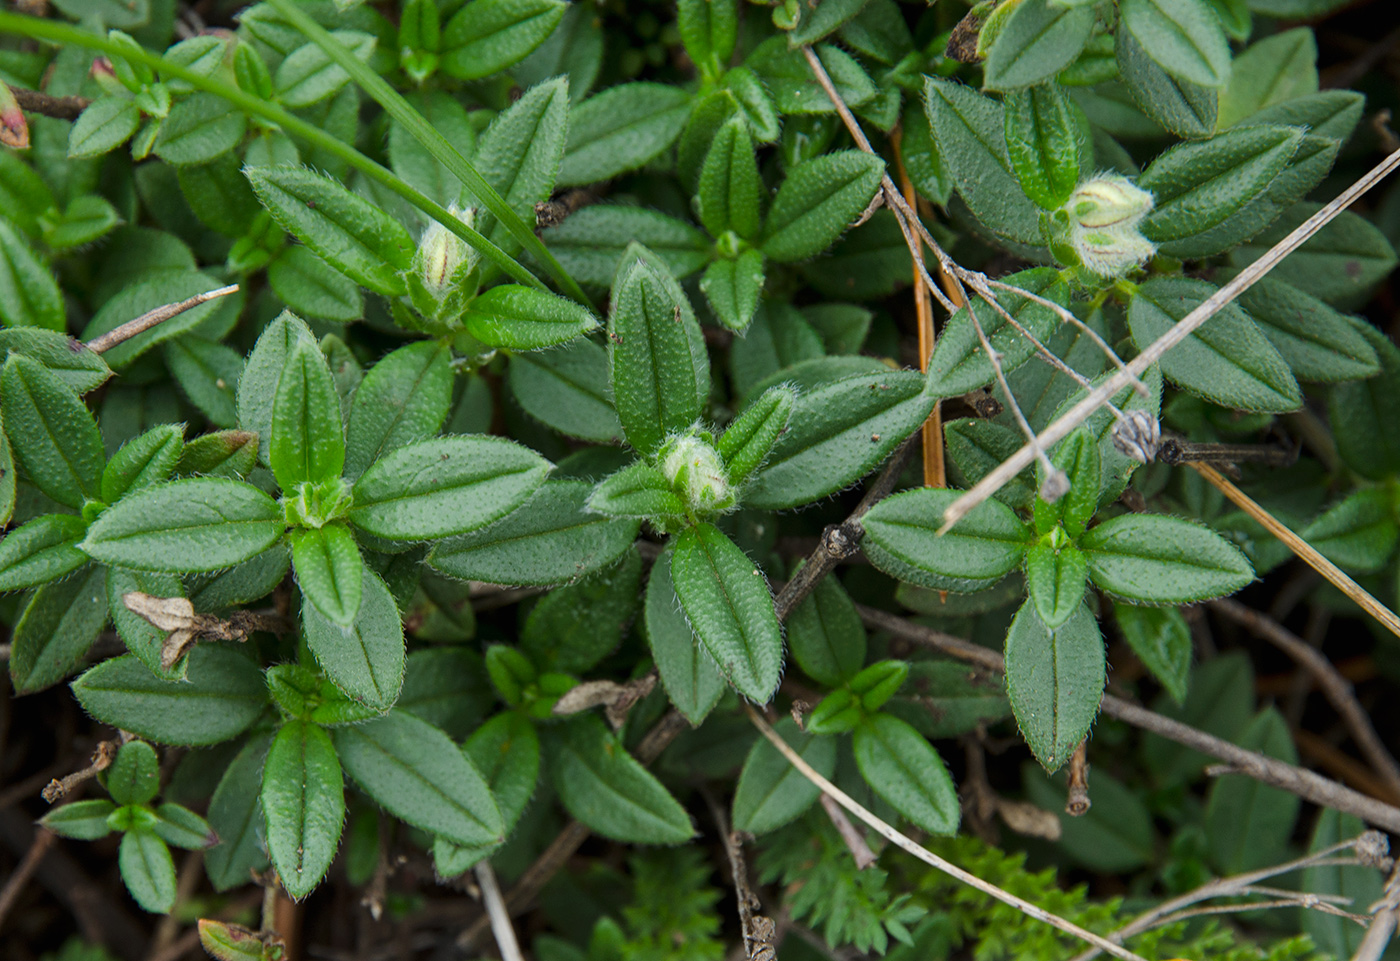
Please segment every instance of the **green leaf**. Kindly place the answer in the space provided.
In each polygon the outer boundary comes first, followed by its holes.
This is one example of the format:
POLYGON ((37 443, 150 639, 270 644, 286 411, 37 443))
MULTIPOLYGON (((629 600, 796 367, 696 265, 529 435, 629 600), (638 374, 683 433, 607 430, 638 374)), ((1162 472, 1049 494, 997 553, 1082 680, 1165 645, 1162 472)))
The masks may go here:
POLYGON ((812 593, 793 609, 787 620, 788 640, 793 657, 804 672, 822 685, 834 688, 846 683, 860 671, 866 659, 867 641, 865 629, 853 602, 839 582, 832 576, 821 581, 812 593))
POLYGON ((754 318, 765 282, 764 255, 759 249, 748 249, 733 260, 716 258, 706 270, 699 285, 716 316, 724 326, 741 333, 754 318))
POLYGON ((647 640, 663 686, 671 702, 690 723, 699 726, 725 692, 725 682, 713 660, 694 633, 682 609, 674 588, 671 571, 672 555, 668 550, 653 564, 647 586, 644 614, 647 640))
POLYGON ((636 538, 639 521, 604 517, 589 512, 585 506, 593 486, 585 482, 557 480, 545 483, 517 510, 481 529, 438 545, 428 559, 431 566, 453 577, 495 583, 541 585, 561 583, 614 562, 636 538))
MULTIPOLYGON (((834 112, 835 108, 828 96, 814 81, 811 69, 802 53, 790 47, 786 37, 774 36, 759 44, 745 59, 745 66, 760 78, 769 91, 779 111, 784 114, 821 114, 834 112)), ((877 87, 856 60, 834 45, 819 44, 813 48, 841 98, 850 107, 861 107, 877 95, 877 87)), ((766 138, 756 131, 760 142, 766 142, 766 138)))
MULTIPOLYGON (((742 338, 733 342, 729 354, 730 379, 739 404, 744 406, 756 399, 760 390, 782 382, 789 386, 810 387, 826 383, 845 373, 851 372, 850 365, 841 364, 825 369, 798 385, 786 375, 805 361, 814 360, 824 356, 823 340, 798 310, 788 304, 770 301, 761 305, 755 314, 753 322, 742 338)), ((862 371, 883 369, 866 366, 862 371)))
MULTIPOLYGON (((917 693, 893 698, 886 706, 886 711, 900 717, 926 737, 933 738, 951 737, 974 731, 980 726, 1011 716, 1010 704, 1006 701, 1003 678, 968 669, 967 664, 945 661, 920 661, 911 665, 911 682, 906 689, 917 693)), ((1020 587, 1016 584, 1015 597, 1020 598, 1020 587)))
POLYGON ((290 494, 304 483, 322 483, 339 477, 345 461, 345 445, 339 403, 329 368, 320 349, 305 341, 298 341, 288 354, 278 384, 274 403, 269 450, 269 464, 282 490, 290 494))
POLYGON ((1088 559, 1090 575, 1097 587, 1113 595, 1138 603, 1159 604, 1189 603, 1233 593, 1253 581, 1254 573, 1247 558, 1224 538, 1203 525, 1180 518, 1151 514, 1127 514, 1110 519, 1087 532, 1078 541, 1088 559))
MULTIPOLYGON (((821 795, 820 789, 799 772, 766 738, 760 737, 749 750, 735 788, 732 817, 734 829, 757 835, 770 832, 800 817, 821 795)), ((783 717, 773 726, 778 735, 823 777, 832 778, 836 767, 837 739, 802 733, 791 718, 783 717)))
POLYGON ((357 284, 339 272, 308 247, 295 245, 285 248, 268 267, 268 281, 277 297, 290 309, 311 317, 338 322, 349 322, 360 318, 364 312, 363 299, 357 284))
POLYGON ((360 528, 381 537, 405 540, 437 538, 476 530, 500 518, 521 505, 543 482, 551 465, 529 449, 505 439, 485 436, 453 436, 414 442, 383 455, 355 482, 349 520, 360 528))
POLYGON ((248 167, 244 171, 257 197, 276 222, 329 264, 368 289, 390 296, 402 295, 406 289, 399 272, 409 267, 415 246, 406 230, 373 204, 353 194, 334 180, 304 167, 288 166, 248 167))
POLYGON ((71 684, 75 695, 85 710, 98 720, 161 744, 207 745, 229 740, 248 728, 267 706, 267 690, 259 668, 235 648, 201 643, 188 654, 188 681, 168 681, 157 678, 131 654, 109 659, 87 671, 71 684))
MULTIPOLYGON (((1021 447, 1025 440, 1019 432, 1001 424, 972 418, 963 418, 948 424, 945 429, 945 442, 947 455, 953 466, 961 476, 965 486, 969 487, 978 482, 1021 447)), ((1037 494, 1032 471, 1028 469, 1015 476, 995 494, 994 498, 1018 510, 1029 510, 1034 506, 1037 494)))
MULTIPOLYGON (((1208 796, 1205 814, 1205 829, 1212 862, 1220 871, 1231 874, 1252 870, 1276 863, 1284 857, 1302 804, 1296 795, 1242 775, 1225 775, 1215 781, 1208 796)), ((1270 707, 1258 713, 1236 740, 1240 746, 1296 765, 1298 756, 1286 721, 1276 708, 1270 707)))
MULTIPOLYGON (((1034 508, 1034 523, 1037 532, 1043 534, 1050 532, 1059 524, 1073 539, 1082 534, 1099 506, 1102 471, 1099 441, 1088 429, 1078 428, 1057 445, 1052 462, 1057 469, 1063 470, 1070 481, 1070 490, 1051 505, 1037 496, 1034 508)), ((1043 486, 1046 479, 1043 465, 1037 468, 1039 484, 1043 486)))
POLYGON ((1120 7, 1122 25, 1163 69, 1180 79, 1207 87, 1224 87, 1231 74, 1230 49, 1219 20, 1203 0, 1122 0, 1120 7))
POLYGON ((290 537, 295 573, 304 598, 316 607, 319 612, 334 624, 346 628, 353 626, 360 607, 362 595, 363 562, 353 537, 345 525, 337 522, 321 527, 294 531, 290 537))
POLYGON ((1052 631, 1064 624, 1082 605, 1087 582, 1088 569, 1087 560, 1083 552, 1070 544, 1057 549, 1047 544, 1039 543, 1031 546, 1026 553, 1026 582, 1031 600, 1044 627, 1052 631))
POLYGON ((672 144, 679 135, 690 112, 692 96, 681 88, 661 83, 633 82, 616 85, 587 99, 570 111, 568 140, 558 178, 558 185, 570 186, 594 183, 645 165, 672 144))
POLYGON ((902 580, 932 589, 971 592, 992 586, 1019 564, 1030 540, 1030 532, 1010 508, 991 499, 971 510, 948 534, 938 535, 945 509, 960 495, 959 491, 925 488, 889 496, 869 511, 861 521, 867 533, 862 546, 874 565, 902 580))
POLYGON ((642 454, 655 455, 668 435, 688 429, 699 416, 710 391, 709 360, 701 331, 685 295, 673 279, 662 274, 650 261, 640 256, 621 271, 614 290, 609 350, 614 401, 627 441, 642 454))
POLYGON ((163 353, 167 367, 188 398, 218 427, 232 427, 237 423, 236 386, 243 370, 243 357, 231 348, 191 334, 165 342, 163 353))
POLYGON ((73 199, 64 210, 61 219, 45 231, 44 240, 49 249, 54 252, 65 252, 97 241, 120 224, 122 218, 108 200, 95 194, 84 194, 73 199))
POLYGON ((738 23, 738 4, 730 0, 680 0, 677 4, 677 25, 685 48, 693 63, 707 76, 718 76, 731 56, 736 42, 738 23))
POLYGON ((711 236, 719 238, 728 230, 746 239, 752 239, 759 233, 763 190, 751 136, 743 118, 735 114, 719 128, 701 167, 697 189, 696 206, 699 219, 711 236))
POLYGON ((0 373, 0 399, 3 403, 4 426, 15 456, 28 477, 41 491, 64 505, 81 509, 85 500, 101 498, 100 481, 105 461, 101 438, 95 421, 83 403, 61 378, 37 361, 22 355, 10 355, 0 373))
POLYGON ((625 631, 636 610, 640 589, 641 559, 637 551, 628 551, 620 564, 551 591, 531 609, 520 632, 520 648, 538 670, 578 675, 586 674, 621 645, 625 631))
POLYGON ((1057 83, 1046 83, 1008 94, 1003 101, 1006 144, 1013 171, 1024 193, 1043 209, 1055 210, 1065 203, 1079 182, 1082 164, 1080 124, 1070 100, 1057 83))
POLYGON ((432 437, 442 425, 451 406, 452 378, 449 349, 434 341, 422 341, 403 346, 377 361, 356 390, 349 420, 346 454, 345 477, 355 479, 384 454, 409 444, 432 437))
POLYGON ((1343 142, 1349 139, 1361 118, 1365 103, 1364 95, 1355 91, 1333 89, 1300 96, 1262 108, 1251 116, 1253 122, 1308 127, 1309 134, 1343 142))
POLYGON ((106 798, 72 802, 52 809, 37 822, 43 827, 62 837, 78 840, 97 840, 113 832, 107 819, 117 808, 106 798))
POLYGON ((1151 813, 1135 788, 1130 788, 1097 768, 1088 785, 1090 808, 1083 816, 1071 816, 1063 812, 1067 792, 1060 777, 1053 782, 1032 765, 1024 765, 1021 773, 1028 797, 1037 806, 1048 811, 1059 809, 1060 838, 1056 848, 1071 861, 1095 871, 1114 872, 1129 872, 1154 863, 1156 834, 1151 813))
POLYGON ((462 318, 468 332, 487 345, 519 351, 536 350, 566 343, 597 326, 598 320, 587 307, 549 292, 512 284, 503 284, 492 288, 473 299, 462 318))
POLYGON ((654 776, 635 760, 606 728, 601 719, 588 715, 571 719, 565 724, 547 729, 548 768, 557 794, 568 812, 602 837, 638 844, 679 844, 695 835, 688 814, 654 776))
POLYGON ((1152 608, 1115 603, 1113 610, 1115 619, 1124 638, 1137 656, 1179 706, 1186 697, 1192 655, 1192 643, 1190 629, 1180 611, 1176 607, 1152 608))
POLYGON ((817 704, 808 717, 806 727, 809 732, 821 735, 833 735, 849 733, 861 722, 864 714, 859 698, 849 689, 843 687, 834 691, 817 704))
POLYGON ((7 591, 35 587, 62 577, 88 563, 88 558, 77 546, 86 533, 86 524, 80 517, 64 514, 48 514, 39 517, 9 532, 0 542, 0 590, 7 591))
POLYGON ((1173 133, 1188 139, 1209 137, 1217 128, 1219 92, 1215 87, 1203 86, 1175 77, 1159 66, 1128 30, 1120 30, 1115 33, 1115 54, 1119 72, 1134 101, 1146 115, 1173 133))
POLYGON ((977 220, 994 232, 1018 243, 1041 244, 1042 240, 1037 209, 1022 191, 1014 173, 1006 145, 1004 112, 1000 104, 959 83, 928 77, 924 86, 925 107, 937 153, 944 163, 959 193, 977 220))
POLYGON ((176 896, 176 872, 168 847, 159 837, 144 830, 130 830, 123 835, 119 849, 118 864, 124 883, 136 902, 147 912, 167 915, 174 907, 176 896))
MULTIPOLYGON (((1301 882, 1303 889, 1321 895, 1339 895, 1349 898, 1352 905, 1375 904, 1383 895, 1383 879, 1371 865, 1319 864, 1304 869, 1301 882)), ((1321 950, 1338 957, 1350 957, 1359 947, 1368 929, 1352 924, 1349 920, 1319 911, 1305 913, 1302 919, 1303 929, 1321 950)), ((1358 835, 1366 829, 1365 823, 1355 816, 1330 809, 1325 809, 1319 812, 1309 847, 1309 853, 1319 852, 1358 835)))
MULTIPOLYGON (((996 375, 983 349, 967 307, 963 307, 949 320, 928 362, 929 391, 941 397, 956 396, 991 383, 996 375)), ((1000 356, 1003 372, 1013 371, 1032 357, 1036 350, 1028 339, 989 304, 974 296, 970 308, 987 339, 1000 356)), ((1043 343, 1059 325, 1059 316, 1050 308, 1018 294, 1000 292, 995 295, 1002 308, 1043 343)), ((1068 289, 1055 270, 1041 267, 1022 271, 1004 278, 1004 282, 1055 303, 1066 304, 1069 298, 1068 289)))
POLYGON ((266 817, 266 844, 273 864, 288 894, 297 900, 306 897, 325 875, 338 847, 345 811, 342 770, 330 737, 323 729, 304 720, 291 720, 284 723, 271 743, 264 766, 260 799, 266 817))
POLYGON ((1356 380, 1373 376, 1380 368, 1376 353, 1351 320, 1322 301, 1299 289, 1273 277, 1262 277, 1236 300, 1249 315, 1299 379, 1320 382, 1356 380))
POLYGON ((910 665, 907 661, 884 659, 869 665, 849 680, 848 689, 857 698, 862 714, 872 715, 887 703, 898 691, 910 674, 910 665))
MULTIPOLYGON (((83 330, 82 339, 92 340, 149 311, 211 290, 224 283, 213 275, 195 270, 161 268, 150 272, 134 282, 125 285, 105 302, 83 330)), ((114 368, 122 368, 150 349, 173 338, 192 332, 216 339, 225 335, 236 323, 243 300, 241 292, 198 305, 104 351, 103 359, 114 368)))
POLYGON ((1220 128, 1229 127, 1253 115, 1263 108, 1318 92, 1317 48, 1312 29, 1299 27, 1267 37, 1252 44, 1236 57, 1229 84, 1220 94, 1220 128))
POLYGON ((787 428, 795 402, 793 390, 775 386, 766 391, 728 426, 718 442, 716 449, 723 461, 731 484, 741 484, 762 465, 779 437, 787 428))
POLYGON ((1285 168, 1302 141, 1303 133, 1295 128, 1270 125, 1248 126, 1230 130, 1204 141, 1178 144, 1159 155, 1141 175, 1137 185, 1154 193, 1155 206, 1142 222, 1142 232, 1148 239, 1160 244, 1184 240, 1217 226, 1263 192, 1285 168))
POLYGON ((809 503, 857 482, 886 459, 905 438, 918 429, 933 407, 934 397, 923 389, 923 376, 913 371, 889 371, 842 378, 798 395, 787 428, 744 494, 745 506, 761 509, 784 509, 809 503))
POLYGON ((519 354, 512 357, 508 373, 508 381, 513 395, 527 413, 549 426, 568 435, 599 442, 620 440, 621 427, 609 393, 609 358, 606 350, 589 340, 578 339, 563 347, 536 353, 519 354))
POLYGON ((81 113, 70 129, 68 141, 67 155, 70 159, 95 157, 113 150, 128 139, 138 128, 141 118, 140 111, 129 97, 118 95, 105 95, 92 102, 81 113))
POLYGON ((463 80, 475 80, 491 77, 523 59, 544 42, 560 23, 569 5, 560 0, 473 0, 460 8, 448 23, 443 33, 441 70, 450 76, 463 80))
POLYGON ((174 469, 183 445, 183 425, 164 425, 150 430, 126 442, 113 456, 104 469, 101 482, 102 501, 114 503, 127 494, 153 485, 167 479, 174 469))
POLYGON ((676 539, 670 564, 674 588, 693 630, 729 682, 743 695, 758 703, 766 703, 777 687, 783 663, 782 636, 766 581, 758 567, 725 535, 711 524, 703 523, 689 528, 676 539))
POLYGON ((957 832, 960 813, 956 790, 940 756, 924 737, 903 721, 891 714, 874 714, 864 719, 855 729, 853 751, 861 775, 874 791, 903 816, 922 829, 936 835, 951 835, 957 832))
MULTIPOLYGON (((483 178, 526 223, 535 223, 534 205, 550 198, 560 168, 570 121, 567 78, 557 78, 530 88, 512 105, 495 119, 479 140, 474 163, 483 178)), ((483 215, 477 225, 481 232, 508 252, 520 249, 508 230, 492 216, 483 215)))
MULTIPOLYGON (((1184 389, 1222 405, 1243 410, 1268 412, 1294 410, 1302 404, 1302 394, 1287 364, 1251 320, 1237 305, 1229 304, 1166 353, 1160 364, 1165 375, 1184 389)), ((1165 334, 1178 321, 1214 293, 1216 288, 1207 282, 1182 278, 1153 278, 1140 287, 1130 303, 1128 319, 1133 339, 1141 350, 1165 334)))
POLYGON ((144 741, 135 740, 127 742, 121 746, 106 773, 106 787, 113 800, 119 805, 144 805, 155 797, 160 788, 159 761, 153 747, 144 741))
POLYGON ((1096 20, 1094 8, 1088 5, 1066 7, 1048 0, 1022 0, 1011 13, 987 51, 984 69, 984 86, 990 89, 1008 91, 1026 88, 1052 78, 1076 59, 1088 41, 1096 20))
MULTIPOLYGON (((1367 301, 1373 288, 1394 269, 1397 259, 1390 242, 1371 222, 1349 211, 1344 211, 1320 229, 1276 267, 1272 275, 1340 309, 1358 308, 1367 301)), ((1321 208, 1320 203, 1296 203, 1275 224, 1252 240, 1231 252, 1231 266, 1245 268, 1321 208)))
MULTIPOLYGON (((477 729, 462 747, 463 754, 482 773, 500 810, 505 834, 513 830, 536 788, 540 765, 540 744, 533 725, 521 713, 511 711, 499 714, 477 729)), ((433 852, 435 870, 440 877, 452 877, 462 873, 498 848, 499 844, 458 845, 440 836, 434 839, 433 852)))
POLYGON ((153 829, 158 836, 168 844, 185 849, 192 850, 208 848, 218 843, 218 836, 204 819, 183 806, 173 803, 162 803, 155 811, 158 820, 153 829))
POLYGON ((35 326, 61 332, 64 327, 63 295, 53 274, 15 228, 0 219, 0 323, 9 326, 35 326))
POLYGON ((261 457, 265 463, 268 457, 274 405, 280 379, 288 358, 301 340, 315 344, 315 339, 305 322, 290 312, 283 311, 265 327, 248 358, 238 385, 237 402, 239 425, 246 430, 257 432, 261 457))
POLYGON ((173 165, 194 165, 207 163, 234 149, 243 138, 247 125, 247 115, 225 99, 215 94, 200 92, 179 102, 161 124, 152 149, 157 156, 173 165))
POLYGON ((176 465, 175 474, 180 476, 197 475, 221 476, 238 478, 246 475, 255 467, 257 459, 257 435, 247 431, 227 430, 205 434, 184 445, 180 458, 176 465))
POLYGON ((688 223, 652 209, 616 204, 596 204, 573 213, 561 224, 543 231, 542 236, 563 265, 582 283, 606 289, 613 283, 629 244, 637 242, 654 254, 673 277, 683 278, 699 270, 712 260, 714 244, 704 233, 688 223))
POLYGON ((1370 480, 1381 480, 1400 472, 1400 434, 1390 431, 1389 426, 1400 397, 1400 351, 1390 339, 1368 322, 1356 321, 1354 327, 1366 340, 1377 356, 1381 373, 1365 380, 1336 385, 1329 393, 1328 413, 1338 451, 1343 461, 1352 470, 1370 480))
MULTIPOLYGON (((40 363, 54 373, 71 389, 79 394, 83 394, 99 386, 113 375, 102 355, 95 352, 82 345, 75 346, 75 341, 65 332, 22 326, 0 330, 0 354, 22 354, 40 363)), ((0 223, 0 235, 4 232, 4 225, 0 223)))
POLYGON ((816 6, 796 7, 795 23, 789 30, 789 43, 794 47, 814 43, 830 34, 859 13, 870 0, 833 0, 816 6))
POLYGON ((1386 565, 1400 536, 1390 492, 1380 488, 1369 488, 1355 491, 1311 522, 1300 532, 1303 538, 1330 560, 1342 567, 1361 572, 1378 571, 1386 565))
POLYGON ((766 255, 780 263, 810 258, 830 246, 866 209, 879 188, 885 166, 878 156, 853 150, 827 154, 805 162, 792 169, 780 188, 765 225, 763 247, 766 255))
POLYGON ((0 421, 0 523, 7 525, 12 521, 18 495, 17 474, 11 445, 3 429, 3 423, 0 421))
MULTIPOLYGON (((308 42, 289 53, 281 62, 272 78, 274 96, 283 106, 294 108, 307 107, 332 97, 349 82, 349 74, 340 66, 334 63, 325 50, 316 42, 308 42)), ((336 30, 331 35, 363 61, 369 61, 375 50, 376 40, 374 36, 354 30, 336 30)))
POLYGON ((1065 763, 1093 724, 1105 684, 1105 659, 1103 641, 1092 615, 1084 604, 1060 627, 1051 631, 1040 620, 1030 600, 1017 613, 1005 638, 1006 680, 1009 699, 1024 738, 1039 762, 1051 773, 1065 763))
POLYGON ((226 478, 192 478, 169 482, 135 492, 104 512, 90 527, 81 548, 97 561, 140 570, 210 571, 234 565, 264 551, 278 540, 287 526, 279 504, 250 484, 226 478))
POLYGON ((323 615, 315 604, 302 604, 302 620, 306 644, 330 680, 348 696, 380 712, 387 711, 396 701, 403 682, 405 660, 403 630, 398 607, 383 580, 367 566, 361 566, 361 598, 353 623, 347 627, 338 626, 323 615))
POLYGON ((214 889, 221 892, 246 884, 250 871, 263 869, 268 863, 261 840, 264 822, 260 798, 260 790, 264 761, 272 740, 271 733, 252 736, 227 766, 209 802, 208 818, 220 841, 205 853, 205 868, 214 889))
POLYGON ((335 747, 347 773, 377 802, 407 823, 464 845, 497 843, 502 839, 504 828, 501 815, 482 775, 442 731, 409 713, 395 712, 363 724, 338 728, 334 735, 335 747))
POLYGON ((107 605, 105 590, 105 570, 99 565, 90 565, 76 576, 43 585, 34 593, 14 624, 8 670, 16 693, 23 694, 43 689, 59 682, 75 669, 106 623, 107 605))

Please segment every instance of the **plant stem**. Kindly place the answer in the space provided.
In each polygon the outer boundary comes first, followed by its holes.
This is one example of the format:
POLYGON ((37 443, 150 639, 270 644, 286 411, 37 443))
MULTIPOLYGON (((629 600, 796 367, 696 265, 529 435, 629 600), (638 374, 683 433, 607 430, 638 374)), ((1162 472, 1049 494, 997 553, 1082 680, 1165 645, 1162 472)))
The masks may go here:
POLYGON ((99 336, 86 344, 87 348, 100 354, 176 316, 204 303, 236 292, 240 289, 238 283, 196 295, 180 302, 160 306, 99 336))

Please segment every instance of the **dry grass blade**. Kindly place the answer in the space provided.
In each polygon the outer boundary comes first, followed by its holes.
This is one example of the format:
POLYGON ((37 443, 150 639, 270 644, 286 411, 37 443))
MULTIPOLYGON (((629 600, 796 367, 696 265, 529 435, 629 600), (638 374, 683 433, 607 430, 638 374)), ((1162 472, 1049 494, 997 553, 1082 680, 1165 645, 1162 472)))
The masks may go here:
POLYGON ((229 295, 239 290, 239 284, 234 284, 193 296, 183 301, 158 307, 88 342, 86 346, 96 353, 102 353, 176 316, 211 300, 229 295))
POLYGON ((868 810, 838 788, 803 760, 752 707, 745 705, 750 719, 767 740, 804 776, 828 796, 889 841, 921 861, 1026 914, 1126 961, 1145 961, 1141 956, 1022 899, 964 870, 922 847, 868 810))
MULTIPOLYGON (((1397 150, 1284 238, 1256 261, 1219 289, 1126 365, 1039 434, 1039 448, 1047 449, 1069 434, 1111 398, 1222 309, 1264 276, 1323 227, 1400 165, 1400 150, 1397 150)), ((1035 460, 1036 447, 1028 443, 947 507, 940 533, 945 533, 972 509, 987 499, 1035 460)))

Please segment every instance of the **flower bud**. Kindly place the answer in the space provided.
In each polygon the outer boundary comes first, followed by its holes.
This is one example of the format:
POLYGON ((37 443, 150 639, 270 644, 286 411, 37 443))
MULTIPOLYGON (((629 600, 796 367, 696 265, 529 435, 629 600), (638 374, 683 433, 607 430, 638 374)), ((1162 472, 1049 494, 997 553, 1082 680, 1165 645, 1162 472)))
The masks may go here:
POLYGON ((1064 207, 1073 224, 1091 230, 1136 226, 1154 206, 1154 199, 1151 193, 1140 188, 1121 175, 1104 174, 1080 184, 1071 195, 1064 207))
POLYGON ((687 434, 670 440, 659 454, 659 466, 674 490, 693 512, 704 514, 726 510, 735 504, 735 493, 725 469, 723 461, 715 447, 703 437, 693 434, 687 434))
POLYGON ((1101 277, 1118 277, 1135 267, 1142 265, 1156 253, 1156 246, 1141 235, 1135 227, 1121 227, 1095 231, 1076 230, 1071 232, 1071 242, 1084 267, 1101 277))
MULTIPOLYGON (((438 222, 432 221, 426 230, 415 254, 414 269, 427 292, 439 299, 444 298, 461 271, 473 269, 478 255, 462 239, 438 222)), ((472 226, 475 218, 475 208, 463 210, 453 204, 448 212, 467 226, 472 226)))

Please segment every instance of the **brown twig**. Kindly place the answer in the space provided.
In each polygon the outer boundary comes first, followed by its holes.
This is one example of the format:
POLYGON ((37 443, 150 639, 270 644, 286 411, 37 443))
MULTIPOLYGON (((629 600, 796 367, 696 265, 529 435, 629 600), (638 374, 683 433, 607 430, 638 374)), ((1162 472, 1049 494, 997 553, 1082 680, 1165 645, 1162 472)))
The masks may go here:
MULTIPOLYGON (((1335 844, 1297 859, 1229 877, 1213 879, 1193 890, 1155 906, 1108 936, 1113 941, 1119 943, 1161 924, 1168 918, 1189 907, 1214 898, 1241 896, 1257 888, 1258 882, 1301 869, 1329 864, 1349 864, 1368 863, 1365 857, 1338 859, 1336 853, 1346 850, 1371 852, 1378 842, 1378 832, 1366 832, 1361 835, 1335 844)), ((1089 950, 1075 957, 1072 961, 1090 961, 1100 953, 1096 950, 1089 950)), ((1252 905, 1233 905, 1232 909, 1241 910, 1253 907, 1252 905)), ((1290 896, 1297 897, 1296 892, 1287 892, 1290 896)))
POLYGON ((88 766, 61 779, 54 779, 42 790, 41 797, 50 804, 64 797, 81 783, 96 776, 110 766, 115 757, 119 745, 119 741, 102 741, 97 744, 88 766))
POLYGON ((482 896, 492 931, 501 954, 502 961, 524 961, 497 879, 488 859, 484 859, 475 866, 474 871, 482 896))
POLYGON ((757 951, 761 945, 771 941, 771 920, 760 914, 762 905, 749 883, 747 867, 742 848, 742 840, 739 833, 730 830, 721 807, 711 791, 703 787, 699 790, 716 824, 730 869, 731 877, 735 891, 737 912, 739 917, 745 957, 751 961, 755 961, 757 951))
POLYGON ((86 346, 96 353, 102 353, 182 313, 209 301, 237 292, 239 284, 234 284, 196 295, 183 301, 158 307, 99 336, 88 342, 86 346))
POLYGON ((1394 797, 1400 798, 1400 765, 1383 744, 1366 711, 1357 700, 1353 687, 1318 650, 1267 616, 1230 599, 1211 601, 1211 608, 1240 624, 1257 636, 1273 644, 1298 663, 1311 675, 1343 721, 1356 744, 1375 772, 1389 786, 1394 797))
POLYGON ((892 492, 914 450, 914 441, 921 435, 916 433, 904 441, 892 456, 881 473, 846 520, 839 524, 828 526, 824 531, 819 544, 775 599, 775 610, 779 621, 785 621, 791 612, 840 561, 856 554, 865 529, 859 524, 861 518, 877 503, 892 492))
POLYGON ((1281 523, 1271 514, 1211 466, 1197 461, 1190 465, 1203 477, 1289 548, 1296 555, 1329 581, 1395 635, 1400 638, 1400 618, 1306 541, 1281 523))
POLYGON ((1080 742, 1070 759, 1068 767, 1068 788, 1065 809, 1067 814, 1077 817, 1087 814, 1091 806, 1088 790, 1087 738, 1080 742))
MULTIPOLYGON (((1099 707, 1103 714, 1227 762, 1239 773, 1294 794, 1313 803, 1355 815, 1364 821, 1392 831, 1400 831, 1400 809, 1307 770, 1241 747, 1183 723, 1125 701, 1112 695, 1105 694, 1099 707)), ((1004 659, 994 651, 865 605, 856 605, 858 613, 867 625, 912 642, 931 647, 1004 674, 1004 659)))
POLYGON ((28 851, 0 891, 0 927, 4 921, 25 886, 58 836, 42 828, 36 831, 28 851))
POLYGON ((1386 950, 1400 920, 1400 863, 1398 861, 1385 886, 1383 898, 1370 908, 1373 917, 1366 934, 1350 961, 1380 961, 1386 950))
POLYGON ((820 799, 820 803, 850 852, 858 870, 863 870, 875 864, 878 859, 876 854, 871 850, 863 835, 855 828, 837 803, 824 793, 820 799))
POLYGON ((57 119, 75 121, 92 101, 88 98, 77 96, 69 96, 57 97, 41 92, 18 87, 10 87, 19 106, 26 111, 57 119))
POLYGON ((998 887, 932 853, 889 825, 843 792, 813 768, 774 731, 752 706, 746 705, 746 710, 751 721, 788 762, 823 792, 872 828, 884 838, 925 863, 988 895, 1013 907, 1030 917, 1043 922, 1127 961, 1145 961, 1140 956, 1098 935, 1053 914, 998 887))

